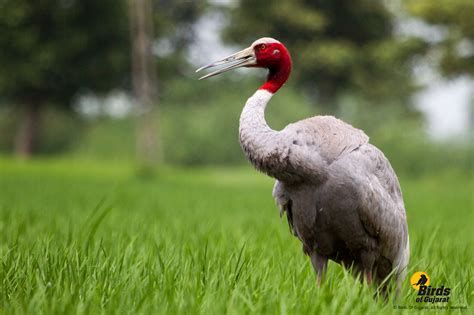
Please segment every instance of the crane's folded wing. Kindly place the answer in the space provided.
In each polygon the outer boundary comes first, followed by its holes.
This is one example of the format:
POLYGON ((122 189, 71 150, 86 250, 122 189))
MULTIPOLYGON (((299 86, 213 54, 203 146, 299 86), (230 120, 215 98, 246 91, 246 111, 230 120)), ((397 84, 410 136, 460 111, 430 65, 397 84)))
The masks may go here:
POLYGON ((307 176, 313 176, 317 181, 322 180, 326 177, 325 172, 328 166, 345 155, 357 149, 369 141, 369 137, 362 131, 332 116, 316 116, 289 125, 281 132, 289 143, 288 159, 294 171, 304 173, 298 175, 307 176))

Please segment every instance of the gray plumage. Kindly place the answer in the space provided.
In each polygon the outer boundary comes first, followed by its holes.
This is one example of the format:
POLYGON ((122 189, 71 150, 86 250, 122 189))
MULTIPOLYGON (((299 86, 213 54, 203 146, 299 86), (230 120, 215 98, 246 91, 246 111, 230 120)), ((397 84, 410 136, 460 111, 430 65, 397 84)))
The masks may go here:
POLYGON ((250 162, 259 170, 276 179, 273 194, 282 214, 286 214, 292 232, 302 242, 304 252, 310 256, 319 282, 329 259, 347 266, 353 265, 355 269, 366 274, 370 283, 373 274, 375 279, 381 281, 394 270, 399 281, 404 278, 409 256, 409 242, 404 204, 398 180, 389 162, 381 151, 369 143, 369 139, 365 133, 331 116, 318 116, 300 121, 289 125, 281 131, 272 130, 267 124, 264 117, 264 110, 272 94, 264 90, 258 90, 247 102, 240 119, 240 143, 250 162))
POLYGON ((409 242, 404 204, 397 178, 390 164, 381 151, 371 145, 365 133, 331 116, 318 116, 289 125, 281 131, 272 130, 267 124, 264 117, 265 108, 272 96, 287 80, 291 71, 291 57, 285 46, 275 39, 265 37, 257 40, 249 47, 220 60, 200 68, 196 71, 217 67, 222 67, 201 77, 205 79, 239 67, 256 67, 269 69, 267 80, 255 94, 248 99, 241 116, 239 129, 241 146, 250 162, 259 170, 277 179, 273 192, 281 214, 286 213, 291 230, 303 243, 304 252, 310 256, 319 284, 329 258, 346 266, 354 266, 357 272, 364 274, 370 284, 374 274, 376 280, 382 281, 393 271, 399 281, 405 276, 409 255, 409 242))

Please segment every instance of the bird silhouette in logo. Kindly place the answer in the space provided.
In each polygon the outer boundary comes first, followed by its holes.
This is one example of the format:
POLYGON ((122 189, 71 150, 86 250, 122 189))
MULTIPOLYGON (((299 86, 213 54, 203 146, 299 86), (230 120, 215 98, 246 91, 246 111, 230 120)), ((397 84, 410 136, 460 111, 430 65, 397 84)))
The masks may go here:
POLYGON ((426 284, 428 280, 429 279, 425 276, 427 275, 421 274, 420 278, 416 284, 412 284, 416 286, 421 286, 426 284))

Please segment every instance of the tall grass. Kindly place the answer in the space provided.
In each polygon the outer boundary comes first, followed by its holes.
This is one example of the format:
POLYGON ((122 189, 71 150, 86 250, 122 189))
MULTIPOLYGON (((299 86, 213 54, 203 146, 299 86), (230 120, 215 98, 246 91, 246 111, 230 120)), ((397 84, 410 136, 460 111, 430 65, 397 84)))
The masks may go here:
MULTIPOLYGON (((271 196, 272 181, 246 167, 229 169, 160 169, 154 179, 135 178, 133 167, 127 164, 99 164, 81 161, 43 161, 20 163, 0 158, 0 307, 3 313, 36 313, 50 314, 79 313, 172 314, 176 313, 231 314, 259 313, 282 314, 355 314, 412 313, 412 310, 395 310, 394 306, 415 306, 416 293, 405 280, 400 296, 385 303, 373 299, 374 289, 360 283, 338 265, 331 263, 324 283, 318 289, 309 260, 302 254, 300 242, 290 235, 286 222, 280 220, 271 196)), ((409 274, 420 269, 429 273, 433 285, 452 287, 450 305, 471 305, 474 289, 472 285, 473 237, 473 184, 471 176, 434 175, 419 179, 402 178, 411 236, 412 253, 409 274)))

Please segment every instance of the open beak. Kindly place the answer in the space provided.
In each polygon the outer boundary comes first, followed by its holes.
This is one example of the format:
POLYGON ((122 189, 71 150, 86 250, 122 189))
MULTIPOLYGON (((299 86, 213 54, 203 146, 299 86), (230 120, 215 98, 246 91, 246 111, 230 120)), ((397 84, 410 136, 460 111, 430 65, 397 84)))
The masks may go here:
POLYGON ((197 73, 202 70, 222 65, 226 65, 225 67, 221 68, 199 78, 199 80, 205 79, 222 73, 236 68, 249 66, 257 64, 255 54, 253 49, 254 48, 250 47, 229 56, 225 58, 202 67, 196 70, 197 73))

